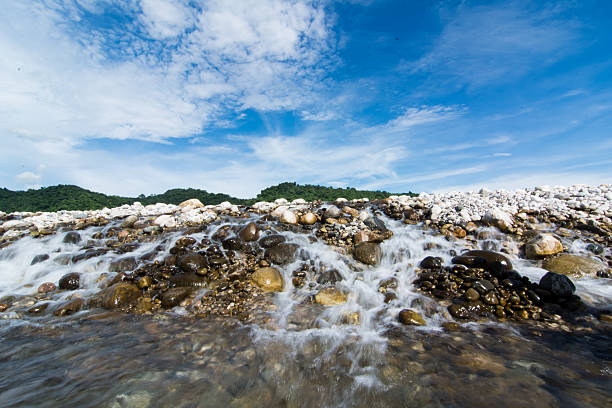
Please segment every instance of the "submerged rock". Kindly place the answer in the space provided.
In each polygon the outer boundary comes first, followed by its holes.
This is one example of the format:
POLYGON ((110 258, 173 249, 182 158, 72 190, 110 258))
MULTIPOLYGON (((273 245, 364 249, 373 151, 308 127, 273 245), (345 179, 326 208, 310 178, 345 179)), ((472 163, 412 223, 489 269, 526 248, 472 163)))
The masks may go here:
POLYGON ((281 235, 275 234, 271 235, 268 235, 264 237, 262 237, 259 241, 259 245, 264 249, 273 247, 285 242, 285 237, 281 235))
POLYGON ((540 280, 539 285, 541 288, 561 297, 566 297, 571 296, 575 292, 576 288, 572 281, 568 277, 564 275, 552 272, 547 272, 540 280))
POLYGON ((139 288, 134 285, 127 283, 117 283, 100 292, 98 295, 99 302, 101 306, 107 309, 120 309, 129 307, 135 305, 138 299, 141 295, 139 288))
POLYGON ((42 283, 38 288, 37 292, 40 293, 47 293, 52 292, 56 290, 56 286, 54 283, 50 282, 44 282, 46 283, 42 283))
POLYGON ((275 264, 282 265, 288 264, 294 261, 296 257, 296 253, 299 248, 299 245, 291 243, 282 243, 270 248, 266 250, 264 255, 265 259, 275 264))
POLYGON ((422 316, 418 313, 410 309, 404 309, 399 312, 398 320, 402 323, 406 325, 413 325, 422 326, 426 324, 426 323, 422 316))
POLYGON ((36 255, 32 260, 30 264, 30 265, 34 265, 38 263, 44 262, 45 260, 49 259, 50 256, 47 254, 39 254, 41 255, 36 255))
POLYGON ((335 287, 328 287, 320 290, 315 296, 315 301, 321 305, 330 306, 340 305, 346 303, 348 295, 335 287))
POLYGON ((75 231, 70 231, 72 232, 69 232, 64 236, 63 243, 74 244, 81 242, 81 237, 79 233, 75 231))
POLYGON ((193 289, 186 287, 178 287, 171 289, 167 290, 161 297, 161 306, 166 309, 171 308, 177 306, 185 299, 193 293, 193 289))
POLYGON ((563 246, 561 242, 553 236, 549 234, 541 234, 531 239, 526 243, 525 248, 525 253, 527 258, 534 259, 540 258, 553 255, 563 251, 563 246))
POLYGON ((259 237, 259 229, 258 229, 256 224, 252 222, 251 222, 244 227, 240 230, 239 235, 242 240, 246 242, 256 241, 259 237))
POLYGON ((183 271, 189 272, 196 273, 202 269, 209 267, 208 262, 205 256, 198 253, 188 253, 178 258, 177 264, 183 271))
POLYGON ((59 288, 65 290, 75 290, 79 288, 80 284, 80 274, 78 273, 70 273, 61 277, 59 281, 59 288))
POLYGON ((363 242, 357 245, 356 244, 353 254, 354 258, 359 261, 365 264, 370 265, 376 265, 381 262, 382 254, 379 244, 375 243, 367 242, 363 242))
POLYGON ((84 303, 83 299, 77 298, 78 299, 73 299, 63 303, 54 311, 54 315, 59 316, 64 316, 72 314, 79 311, 83 307, 84 303))
POLYGON ((605 265, 594 259, 588 257, 565 254, 549 259, 543 262, 542 267, 548 271, 569 276, 578 278, 584 276, 595 277, 597 273, 606 269, 605 265))
POLYGON ((283 287, 283 279, 280 273, 276 268, 270 267, 258 268, 251 276, 251 279, 254 284, 265 291, 270 292, 278 292, 282 291, 283 287))

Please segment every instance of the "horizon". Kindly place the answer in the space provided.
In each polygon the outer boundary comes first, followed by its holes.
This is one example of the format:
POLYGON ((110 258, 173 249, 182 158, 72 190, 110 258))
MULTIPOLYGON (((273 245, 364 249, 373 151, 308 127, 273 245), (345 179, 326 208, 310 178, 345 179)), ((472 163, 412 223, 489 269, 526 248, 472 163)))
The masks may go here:
POLYGON ((289 179, 301 184, 398 192, 476 191, 481 188, 510 190, 541 185, 612 183, 612 23, 612 5, 600 2, 534 1, 487 2, 471 1, 429 1, 410 4, 397 0, 289 1, 85 0, 8 0, 0 20, 0 132, 4 156, 0 164, 0 185, 13 191, 67 184, 110 195, 130 196, 159 194, 181 185, 240 198, 254 198, 259 191, 289 179))

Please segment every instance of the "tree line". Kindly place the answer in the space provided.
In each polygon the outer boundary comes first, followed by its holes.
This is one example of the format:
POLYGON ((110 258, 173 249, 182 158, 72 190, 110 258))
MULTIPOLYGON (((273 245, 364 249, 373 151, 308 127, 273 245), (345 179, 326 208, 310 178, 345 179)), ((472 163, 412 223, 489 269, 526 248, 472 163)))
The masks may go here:
POLYGON ((330 201, 340 197, 350 200, 364 198, 372 200, 388 197, 391 193, 384 191, 375 191, 357 190, 353 188, 337 188, 314 185, 300 185, 294 182, 286 182, 262 190, 254 199, 241 199, 222 193, 210 193, 205 190, 189 188, 183 189, 171 189, 162 194, 156 194, 147 196, 143 195, 136 197, 124 197, 93 192, 74 185, 60 185, 22 191, 12 191, 5 188, 0 188, 0 211, 9 212, 24 211, 28 212, 70 210, 92 210, 106 207, 110 208, 132 203, 138 201, 145 205, 158 203, 177 204, 188 199, 196 198, 206 205, 215 205, 225 201, 241 205, 251 205, 258 201, 273 201, 279 198, 284 198, 290 201, 299 198, 309 201, 321 200, 330 201))

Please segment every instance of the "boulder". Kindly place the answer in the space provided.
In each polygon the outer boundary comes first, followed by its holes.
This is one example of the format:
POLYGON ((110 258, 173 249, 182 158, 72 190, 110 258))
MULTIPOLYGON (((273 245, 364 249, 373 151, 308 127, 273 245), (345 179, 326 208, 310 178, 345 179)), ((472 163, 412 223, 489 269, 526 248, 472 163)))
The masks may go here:
POLYGON ((443 259, 439 257, 435 257, 429 256, 425 258, 420 262, 419 266, 424 269, 439 269, 442 267, 443 259))
POLYGON ((300 217, 300 224, 305 225, 312 225, 316 223, 317 221, 317 217, 314 213, 310 212, 307 212, 300 217))
POLYGON ((331 205, 325 210, 324 214, 324 218, 332 218, 336 219, 342 215, 342 211, 337 207, 333 205, 331 205))
POLYGON ((374 231, 379 231, 383 232, 387 230, 387 228, 383 221, 381 220, 377 217, 373 216, 374 217, 368 217, 364 222, 365 225, 369 228, 374 231))
POLYGON ((554 255, 563 251, 563 245, 559 240, 550 234, 541 234, 529 240, 525 246, 525 253, 528 259, 536 259, 554 255))
POLYGON ((123 282, 121 283, 117 283, 101 291, 98 296, 99 305, 107 309, 120 309, 135 305, 138 299, 141 295, 141 292, 137 286, 123 282))
POLYGON ((298 223, 298 219, 295 213, 289 210, 286 210, 281 214, 280 219, 281 222, 294 225, 298 223))
POLYGON ((171 228, 176 227, 177 223, 175 217, 172 215, 165 214, 157 217, 153 222, 153 224, 162 228, 171 228))
POLYGON ((357 245, 356 244, 353 254, 354 258, 359 261, 365 264, 370 265, 376 265, 381 261, 382 253, 379 245, 375 243, 367 242, 363 242, 357 245))
POLYGON ((43 262, 48 259, 49 259, 50 256, 47 254, 42 254, 34 256, 30 264, 30 265, 34 265, 38 263, 43 262))
POLYGON ((121 228, 132 228, 137 221, 138 221, 138 217, 135 215, 131 215, 124 219, 124 221, 120 224, 121 228))
POLYGON ((571 276, 577 278, 584 276, 595 277, 597 273, 606 269, 605 265, 595 259, 583 256, 565 254, 561 255, 544 261, 542 267, 551 272, 571 276))
POLYGON ((189 287, 178 287, 167 290, 161 297, 161 306, 166 309, 171 308, 177 306, 193 292, 193 289, 189 287))
POLYGON ((63 303, 57 307, 58 308, 54 311, 54 315, 59 316, 64 316, 72 314, 79 311, 84 305, 84 301, 80 298, 76 298, 63 303))
POLYGON ((79 288, 80 284, 80 274, 78 273, 70 273, 61 277, 58 285, 60 289, 67 290, 75 290, 79 288))
POLYGON ((181 269, 187 272, 197 273, 200 269, 208 267, 208 263, 205 256, 195 252, 191 252, 182 256, 178 259, 177 264, 181 269))
POLYGON ((568 277, 564 275, 552 272, 547 272, 540 280, 539 285, 541 288, 550 292, 557 296, 564 297, 571 296, 575 292, 576 288, 572 281, 568 277))
POLYGON ((179 207, 184 208, 188 207, 195 208, 203 208, 204 206, 202 202, 198 199, 194 198, 183 201, 179 205, 179 207))
POLYGON ((80 242, 81 241, 81 237, 79 233, 75 231, 70 231, 64 236, 63 243, 72 244, 76 244, 80 242))
POLYGON ((406 325, 413 325, 422 326, 426 324, 426 323, 422 316, 418 313, 412 310, 408 309, 404 309, 399 312, 398 320, 402 323, 406 325))
POLYGON ((501 231, 508 232, 510 231, 514 223, 512 215, 498 208, 496 208, 489 211, 482 217, 482 221, 487 224, 499 228, 501 231))
POLYGON ((262 237, 259 241, 259 245, 263 248, 270 248, 278 245, 284 242, 285 241, 285 237, 281 235, 275 234, 271 235, 269 235, 262 237))
POLYGON ((47 293, 52 292, 56 290, 56 286, 54 283, 50 282, 44 282, 46 283, 42 283, 38 288, 37 292, 40 293, 47 293))
POLYGON ((258 268, 252 275, 251 279, 254 284, 258 287, 262 289, 267 292, 278 292, 282 291, 283 287, 283 279, 280 273, 276 268, 270 267, 258 268))
POLYGON ((513 267, 511 261, 505 256, 499 253, 491 251, 481 250, 469 250, 462 255, 482 258, 487 261, 487 269, 490 269, 494 263, 498 262, 507 270, 512 270, 513 267))
POLYGON ((256 241, 259 237, 259 229, 258 229, 256 224, 252 222, 251 222, 244 227, 240 230, 239 235, 242 240, 246 242, 256 241))
POLYGON ((334 287, 328 287, 320 290, 315 296, 315 301, 320 304, 327 306, 333 306, 342 304, 346 303, 347 299, 347 294, 334 287))
POLYGON ((299 248, 299 245, 291 243, 282 243, 277 245, 266 250, 264 255, 265 259, 274 264, 283 265, 288 264, 294 261, 296 257, 296 253, 299 248))

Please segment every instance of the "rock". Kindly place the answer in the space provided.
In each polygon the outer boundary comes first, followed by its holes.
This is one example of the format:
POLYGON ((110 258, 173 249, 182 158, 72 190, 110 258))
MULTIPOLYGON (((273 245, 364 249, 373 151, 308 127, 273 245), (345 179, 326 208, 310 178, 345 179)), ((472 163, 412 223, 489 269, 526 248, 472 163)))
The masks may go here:
POLYGON ((160 226, 156 225, 151 225, 153 226, 148 226, 143 229, 143 232, 147 234, 153 235, 158 234, 162 232, 162 228, 160 226))
POLYGON ((157 217, 153 222, 153 224, 162 228, 171 228, 176 227, 177 223, 176 224, 176 220, 173 215, 164 214, 157 217))
POLYGON ((222 240, 222 244, 223 248, 226 249, 236 251, 241 251, 244 249, 245 245, 243 241, 238 237, 233 237, 222 240))
POLYGON ((167 290, 161 297, 161 306, 166 309, 176 307, 192 293, 193 289, 189 287, 178 287, 167 290))
POLYGON ((259 231, 256 224, 252 222, 251 222, 244 227, 240 230, 239 235, 242 240, 246 242, 256 241, 259 237, 259 231))
POLYGON ((75 290, 79 288, 80 284, 80 274, 78 273, 70 273, 61 277, 59 281, 59 288, 65 290, 75 290))
POLYGON ((498 208, 494 208, 490 210, 482 217, 482 221, 487 224, 494 226, 505 232, 509 232, 511 229, 514 223, 512 215, 498 208))
POLYGON ((109 272, 125 272, 135 270, 137 266, 136 258, 132 257, 126 257, 128 258, 123 258, 116 261, 111 262, 109 266, 109 272))
POLYGON ((208 268, 208 262, 205 256, 194 252, 190 252, 180 257, 177 262, 177 266, 183 270, 189 272, 196 273, 203 268, 208 268))
POLYGON ((135 215, 130 215, 121 223, 120 227, 123 228, 132 228, 137 221, 138 221, 138 217, 135 215))
POLYGON ((557 254, 558 253, 563 251, 563 245, 559 240, 550 234, 541 234, 528 241, 525 246, 525 253, 528 259, 536 259, 557 254))
POLYGON ((451 315, 455 318, 460 319, 468 319, 472 318, 470 313, 463 303, 456 303, 458 304, 453 304, 448 307, 448 310, 451 315))
POLYGON ((265 259, 272 263, 276 264, 281 265, 289 264, 295 260, 297 250, 299 249, 299 245, 291 243, 282 243, 277 245, 266 250, 264 255, 265 259))
POLYGON ((435 221, 439 219, 442 213, 442 209, 441 207, 437 205, 433 205, 430 209, 429 212, 429 216, 432 221, 435 221))
POLYGON ((351 215, 351 217, 355 218, 359 218, 359 211, 351 207, 346 206, 341 210, 345 213, 351 215))
POLYGON ((604 247, 598 244, 590 243, 586 246, 586 250, 594 254, 599 255, 603 254, 604 250, 604 247))
POLYGON ((271 212, 271 215, 275 217, 281 217, 282 214, 289 209, 289 207, 284 205, 280 205, 282 206, 279 206, 271 212))
POLYGON ((141 295, 141 292, 137 286, 127 283, 117 283, 101 291, 98 296, 99 302, 101 306, 107 309, 120 309, 135 305, 138 299, 141 295))
POLYGON ((404 309, 399 312, 398 320, 402 323, 406 325, 410 325, 423 326, 427 324, 421 315, 414 311, 409 309, 404 309))
POLYGON ((468 288, 465 293, 464 295, 467 300, 470 301, 475 301, 479 299, 480 295, 477 290, 476 290, 473 288, 468 288))
POLYGON ((205 288, 207 285, 207 281, 204 276, 196 273, 190 272, 186 272, 184 273, 179 273, 172 276, 170 280, 175 286, 180 287, 194 287, 205 288))
POLYGON ((48 308, 49 304, 50 303, 40 303, 36 304, 28 310, 28 313, 35 314, 41 313, 45 311, 48 308))
POLYGON ((337 207, 335 205, 331 205, 325 210, 324 214, 324 218, 332 218, 336 219, 342 215, 342 211, 337 207))
POLYGON ((84 303, 83 299, 77 298, 78 299, 73 299, 62 304, 58 306, 58 308, 54 311, 54 315, 59 316, 64 316, 72 314, 79 311, 83 307, 84 303))
POLYGON ((496 295, 494 291, 490 291, 486 293, 481 297, 484 303, 490 305, 495 305, 499 304, 499 300, 496 295))
POLYGON ((343 280, 343 278, 339 271, 335 269, 327 269, 320 272, 317 277, 317 283, 322 284, 334 284, 339 281, 343 280))
POLYGON ((310 212, 307 212, 300 217, 300 224, 305 225, 312 225, 316 223, 317 221, 317 217, 314 213, 310 212))
POLYGON ((328 287, 320 290, 315 296, 315 302, 327 306, 333 306, 342 304, 346 303, 348 295, 334 287, 328 287))
POLYGON ((472 287, 481 295, 483 295, 486 293, 495 289, 494 285, 488 280, 486 280, 482 279, 475 282, 474 282, 472 287))
POLYGON ((490 269, 494 263, 498 262, 507 270, 512 270, 513 267, 511 261, 505 256, 501 254, 492 251, 480 250, 470 250, 461 255, 467 256, 471 256, 483 258, 487 261, 487 269, 490 269))
POLYGON ((281 222, 294 225, 298 223, 298 221, 297 217, 295 213, 289 210, 285 210, 281 215, 280 220, 281 222))
POLYGON ((37 292, 40 293, 47 293, 55 291, 57 287, 56 286, 54 283, 50 282, 44 282, 46 283, 42 283, 38 288, 37 292))
POLYGON ((102 248, 98 248, 96 249, 92 249, 76 255, 71 258, 72 263, 76 263, 85 260, 99 256, 103 255, 109 250, 107 249, 102 248))
MULTIPOLYGON (((370 242, 379 243, 386 239, 386 236, 382 234, 379 234, 369 230, 360 230, 354 237, 354 242, 356 245, 362 242, 370 242)), ((392 231, 386 231, 389 233, 392 231)))
POLYGON ((144 276, 139 279, 138 278, 137 284, 138 288, 143 289, 145 289, 151 286, 152 284, 152 278, 149 276, 144 276))
POLYGON ((365 264, 370 265, 377 265, 380 261, 382 257, 382 253, 379 245, 375 243, 367 242, 363 242, 357 245, 356 244, 353 254, 354 258, 359 261, 365 264))
POLYGON ((283 287, 283 279, 280 273, 276 268, 270 267, 258 268, 251 276, 251 281, 258 287, 262 289, 267 292, 278 292, 282 291, 283 287))
POLYGON ((364 224, 369 228, 374 231, 378 231, 382 232, 387 231, 387 228, 383 221, 381 220, 377 217, 373 216, 368 218, 364 221, 364 224))
POLYGON ((262 237, 259 241, 259 245, 264 249, 273 247, 285 242, 285 237, 281 235, 275 234, 271 235, 268 235, 264 237, 262 237))
POLYGON ((567 254, 563 254, 556 257, 543 261, 542 268, 555 273, 566 275, 578 278, 583 276, 596 277, 597 273, 606 269, 605 265, 594 259, 587 257, 567 254))
POLYGON ((428 256, 421 261, 419 265, 421 268, 428 269, 440 269, 442 266, 442 262, 443 262, 442 258, 438 257, 436 257, 428 256))
POLYGON ((541 288, 561 297, 566 297, 571 296, 575 292, 576 288, 572 281, 565 275, 552 272, 547 272, 540 280, 539 285, 541 288))
POLYGON ((198 199, 194 198, 183 201, 179 205, 179 207, 184 208, 188 207, 195 208, 203 208, 204 206, 202 202, 198 199))
POLYGON ((81 237, 79 233, 75 231, 70 231, 72 232, 69 232, 64 236, 63 243, 72 244, 76 244, 80 242, 81 241, 81 237))
POLYGON ((49 259, 50 256, 47 254, 39 254, 41 255, 36 255, 32 260, 30 264, 30 265, 34 265, 38 263, 43 262, 48 259, 49 259))

